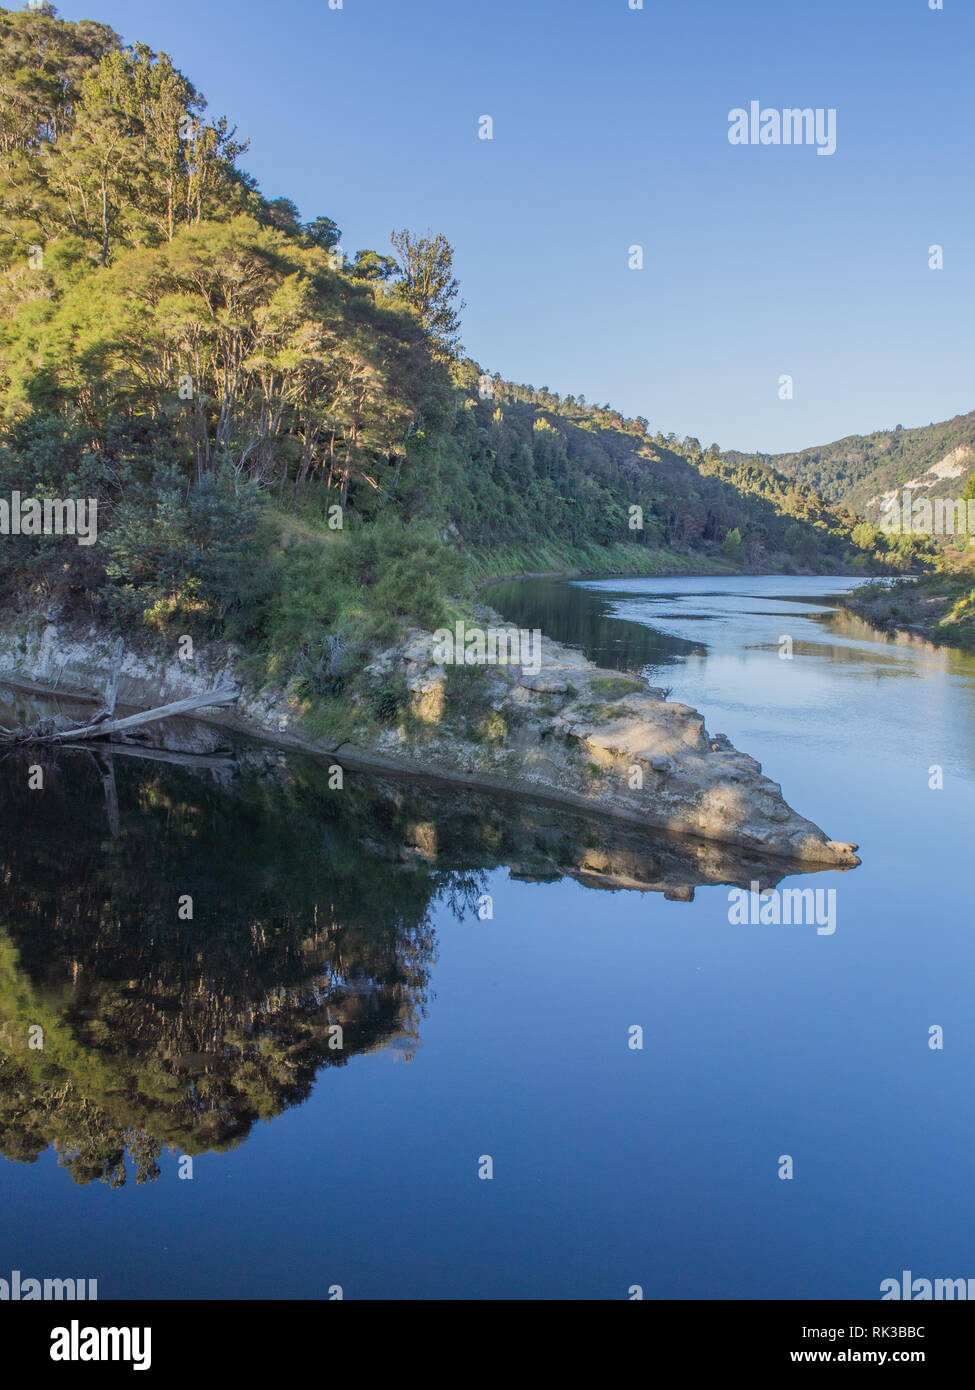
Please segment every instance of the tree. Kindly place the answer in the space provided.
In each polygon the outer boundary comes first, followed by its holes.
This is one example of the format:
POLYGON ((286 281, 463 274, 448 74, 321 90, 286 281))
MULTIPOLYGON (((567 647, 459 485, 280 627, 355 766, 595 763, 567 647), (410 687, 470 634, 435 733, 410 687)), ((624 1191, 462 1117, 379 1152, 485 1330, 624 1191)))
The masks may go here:
POLYGON ((289 232, 297 232, 299 228, 299 211, 296 205, 292 200, 285 197, 280 197, 267 203, 265 210, 265 219, 273 226, 281 230, 289 232))
POLYGON ((338 246, 341 238, 341 230, 332 218, 320 216, 301 225, 302 234, 313 244, 329 251, 338 246))
MULTIPOLYGON (((29 243, 49 244, 66 233, 87 242, 92 259, 105 266, 120 247, 172 240, 180 226, 208 216, 226 217, 241 209, 249 192, 233 165, 246 146, 235 141, 223 118, 214 124, 203 124, 204 101, 168 58, 140 44, 124 49, 97 31, 75 41, 78 57, 57 59, 67 67, 59 87, 50 80, 44 65, 48 51, 72 51, 62 32, 75 28, 52 19, 39 55, 32 49, 24 66, 8 70, 6 53, 0 66, 0 234, 10 242, 0 248, 0 260, 15 261, 29 243)), ((8 38, 0 10, 0 38, 8 38)))
POLYGON ((796 522, 789 526, 785 532, 784 541, 785 547, 799 560, 809 564, 815 559, 818 549, 816 532, 808 525, 804 526, 796 522))
POLYGON ((104 58, 97 71, 86 77, 81 86, 81 101, 71 134, 46 149, 47 186, 63 201, 68 213, 69 227, 80 236, 96 243, 99 263, 106 266, 114 244, 124 239, 135 207, 139 189, 149 175, 146 148, 148 135, 127 89, 126 57, 115 51, 104 58))
POLYGON ((723 554, 730 560, 736 563, 740 561, 742 549, 742 539, 740 529, 736 527, 731 529, 726 533, 722 545, 723 554))
POLYGON ((354 262, 349 268, 349 274, 354 278, 369 281, 387 281, 401 271, 394 259, 371 250, 358 250, 354 262))
POLYGON ((41 141, 55 141, 70 128, 82 78, 95 67, 105 53, 122 45, 118 36, 108 26, 85 20, 71 25, 57 20, 54 8, 45 4, 41 9, 16 12, 0 9, 0 164, 7 166, 12 155, 36 148, 41 141))
POLYGON ((862 550, 872 552, 876 547, 876 530, 869 522, 860 522, 852 529, 851 538, 853 543, 862 550))
POLYGON ((405 229, 391 234, 391 242, 400 259, 402 278, 396 286, 401 298, 415 310, 440 350, 451 357, 456 356, 459 350, 460 309, 464 307, 463 300, 455 307, 454 302, 459 294, 459 284, 452 273, 453 249, 443 235, 419 237, 405 229))

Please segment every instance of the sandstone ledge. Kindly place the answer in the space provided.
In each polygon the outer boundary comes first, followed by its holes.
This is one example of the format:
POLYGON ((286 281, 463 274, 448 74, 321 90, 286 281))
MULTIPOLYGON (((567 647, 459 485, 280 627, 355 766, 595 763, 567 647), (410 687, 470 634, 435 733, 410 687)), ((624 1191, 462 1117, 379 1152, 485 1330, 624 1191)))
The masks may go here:
MULTIPOLYGON (((755 759, 735 749, 724 735, 709 735, 699 711, 670 700, 640 677, 598 668, 575 649, 541 638, 539 669, 526 673, 518 666, 477 666, 481 705, 486 707, 479 741, 471 741, 471 711, 451 713, 451 672, 436 662, 432 635, 414 631, 401 647, 379 659, 383 670, 402 669, 413 697, 414 723, 382 737, 385 752, 428 764, 433 750, 441 767, 486 776, 680 835, 726 842, 803 864, 849 868, 859 863, 854 844, 829 839, 820 828, 791 809, 755 759)), ((505 626, 495 614, 486 613, 494 625, 505 626)))

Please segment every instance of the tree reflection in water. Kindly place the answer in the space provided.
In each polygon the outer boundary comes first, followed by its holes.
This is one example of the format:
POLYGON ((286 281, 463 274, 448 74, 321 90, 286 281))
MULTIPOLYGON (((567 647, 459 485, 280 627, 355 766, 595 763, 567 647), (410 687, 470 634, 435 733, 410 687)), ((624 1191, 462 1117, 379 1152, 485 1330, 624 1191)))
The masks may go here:
POLYGON ((643 889, 689 900, 697 883, 774 884, 788 870, 719 845, 654 839, 638 829, 554 807, 346 771, 343 790, 333 789, 321 762, 244 747, 231 759, 187 759, 187 765, 141 757, 71 751, 7 755, 0 767, 0 1154, 31 1163, 51 1145, 77 1183, 125 1184, 127 1157, 138 1182, 155 1180, 164 1148, 192 1155, 239 1146, 257 1120, 267 1120, 308 1098, 320 1069, 344 1065, 356 1054, 392 1047, 410 1059, 419 1045, 435 957, 432 911, 437 904, 459 919, 475 914, 490 870, 506 865, 513 877, 551 881, 567 874, 594 887, 643 889), (43 759, 44 789, 28 791, 28 764, 43 759), (189 895, 193 918, 182 920, 178 904, 189 895))

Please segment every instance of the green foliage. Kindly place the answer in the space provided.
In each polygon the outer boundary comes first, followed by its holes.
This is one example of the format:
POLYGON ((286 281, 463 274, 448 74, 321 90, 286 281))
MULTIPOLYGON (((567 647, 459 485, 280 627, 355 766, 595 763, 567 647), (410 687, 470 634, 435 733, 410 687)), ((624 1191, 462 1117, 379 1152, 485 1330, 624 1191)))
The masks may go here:
POLYGON ((479 719, 488 715, 491 709, 491 678, 489 668, 482 664, 452 664, 445 667, 445 698, 447 717, 460 713, 467 724, 476 726, 479 719))
POLYGON ((338 677, 337 656, 327 638, 336 626, 349 593, 338 581, 331 548, 315 543, 295 543, 273 554, 270 567, 270 592, 259 619, 262 646, 270 658, 273 654, 285 669, 301 662, 306 679, 314 673, 313 688, 316 693, 326 693, 338 677))
MULTIPOLYGON (((421 506, 438 508, 452 534, 477 551, 556 547, 607 552, 619 544, 642 547, 652 568, 651 554, 660 550, 679 551, 721 557, 724 536, 737 529, 742 546, 735 557, 759 567, 786 551, 785 531, 795 524, 809 555, 822 554, 839 563, 848 549, 851 519, 828 507, 808 489, 799 489, 768 468, 731 466, 710 452, 702 456, 698 442, 648 437, 646 422, 627 420, 608 407, 589 407, 570 397, 494 379, 492 399, 481 400, 478 388, 481 372, 476 362, 456 362, 451 372, 460 404, 447 435, 441 432, 425 453, 421 506), (635 507, 643 527, 630 529, 635 507)), ((399 487, 405 501, 411 484, 421 487, 408 463, 399 487)))
POLYGON ((321 699, 359 688, 358 676, 373 648, 394 642, 410 624, 432 628, 448 618, 444 594, 465 582, 465 564, 456 551, 444 545, 430 523, 419 521, 408 524, 391 515, 354 527, 348 536, 324 532, 274 548, 265 567, 265 591, 249 605, 251 645, 261 654, 263 674, 282 677, 293 671, 299 676, 297 692, 301 698, 321 699))
POLYGON ((16 490, 26 497, 95 498, 98 502, 97 542, 88 546, 60 536, 23 537, 0 548, 0 574, 13 592, 35 589, 59 598, 81 597, 121 624, 212 634, 233 626, 246 631, 246 613, 263 596, 266 579, 258 562, 262 547, 257 488, 224 475, 212 476, 191 487, 172 462, 165 430, 149 433, 139 421, 114 425, 94 449, 80 421, 69 415, 34 414, 18 422, 0 437, 0 497, 16 490))
POLYGON ((306 699, 326 701, 353 689, 371 650, 397 639, 411 623, 431 629, 450 621, 477 573, 496 572, 507 556, 548 569, 583 558, 587 568, 722 567, 722 558, 759 565, 787 551, 834 565, 848 555, 850 519, 769 467, 723 459, 716 447, 649 432, 647 420, 496 377, 486 399, 480 364, 458 357, 459 303, 452 248, 442 234, 393 233, 394 257, 370 249, 339 257, 340 227, 324 214, 307 221, 288 197, 265 198, 238 162, 246 148, 224 118, 210 120, 200 93, 167 56, 87 21, 69 24, 45 11, 0 12, 0 418, 0 494, 98 497, 99 543, 84 548, 50 537, 26 538, 0 552, 0 574, 17 600, 53 596, 136 629, 230 637, 245 644, 254 669, 288 682, 306 699))
MULTIPOLYGON (((794 453, 777 455, 726 453, 725 460, 741 466, 765 466, 789 477, 797 486, 813 490, 830 503, 853 510, 875 521, 880 515, 880 498, 886 493, 899 490, 914 479, 922 478, 932 467, 946 461, 955 469, 975 459, 975 411, 945 421, 907 430, 900 426, 861 436, 849 436, 832 443, 794 453)), ((926 496, 958 496, 959 474, 955 472, 932 482, 926 496)))
POLYGON ((404 678, 396 673, 390 673, 376 679, 368 686, 368 708, 371 715, 377 722, 386 724, 395 722, 408 706, 410 694, 404 678))
POLYGON ((196 486, 188 486, 172 465, 158 469, 147 486, 136 488, 116 509, 114 523, 104 540, 109 608, 121 620, 136 616, 159 630, 178 633, 196 630, 210 636, 219 635, 230 612, 247 613, 263 592, 259 563, 257 490, 252 483, 236 487, 229 476, 206 477, 196 486))
POLYGON ((420 520, 405 524, 396 516, 385 516, 370 525, 353 531, 348 548, 342 554, 339 569, 342 578, 357 589, 368 591, 372 634, 379 640, 396 637, 406 619, 426 628, 436 628, 449 618, 444 595, 459 591, 465 581, 465 566, 461 554, 443 543, 432 523, 420 520))
POLYGON ((861 522, 852 529, 851 536, 853 543, 861 549, 867 551, 873 550, 878 541, 878 534, 873 526, 867 522, 861 522))
POLYGON ((402 262, 402 277, 397 286, 397 293, 418 315, 441 349, 450 356, 456 355, 460 323, 458 308, 454 304, 459 292, 459 285, 452 272, 453 250, 443 235, 419 237, 404 229, 391 234, 391 242, 402 262))
POLYGON ((742 547, 741 531, 737 526, 727 532, 722 543, 722 553, 733 562, 737 562, 741 559, 742 547))
POLYGON ((331 250, 339 245, 341 237, 341 231, 335 222, 329 217, 320 216, 302 225, 301 229, 304 236, 309 242, 326 250, 331 250))

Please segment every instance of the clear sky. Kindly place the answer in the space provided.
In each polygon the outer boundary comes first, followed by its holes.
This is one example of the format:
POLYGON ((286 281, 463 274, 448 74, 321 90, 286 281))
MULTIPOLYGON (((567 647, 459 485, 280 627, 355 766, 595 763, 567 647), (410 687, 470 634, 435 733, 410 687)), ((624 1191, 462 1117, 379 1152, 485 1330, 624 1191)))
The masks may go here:
POLYGON ((291 196, 305 218, 328 214, 343 228, 343 248, 386 251, 393 226, 447 234, 465 299, 463 347, 492 373, 646 416, 652 427, 732 448, 783 451, 883 427, 925 424, 975 409, 972 333, 975 3, 945 0, 941 12, 915 0, 642 0, 507 0, 345 0, 333 11, 326 0, 62 0, 62 18, 97 18, 169 55, 207 98, 211 116, 227 113, 252 144, 241 161, 269 196, 291 196), (836 152, 822 157, 812 145, 731 145, 728 113, 753 101, 765 108, 836 108, 836 152), (928 247, 944 247, 944 269, 929 270, 928 247), (478 117, 493 117, 494 139, 478 139, 478 117), (628 269, 630 246, 643 246, 644 270, 628 269), (779 377, 793 376, 793 400, 779 399, 779 377))

